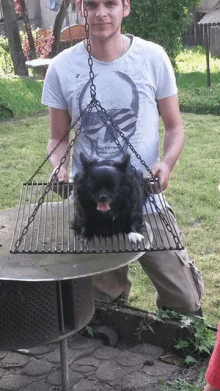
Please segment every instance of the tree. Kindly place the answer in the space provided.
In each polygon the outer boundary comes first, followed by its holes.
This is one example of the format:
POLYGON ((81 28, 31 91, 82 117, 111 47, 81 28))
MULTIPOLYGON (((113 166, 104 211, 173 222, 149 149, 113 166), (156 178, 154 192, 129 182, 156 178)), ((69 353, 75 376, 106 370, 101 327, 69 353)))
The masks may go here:
POLYGON ((62 3, 60 8, 56 16, 55 23, 54 21, 53 33, 54 39, 52 49, 52 56, 56 55, 57 54, 57 50, 60 39, 60 35, 63 23, 65 18, 67 14, 67 12, 70 2, 70 0, 62 0, 62 3))
POLYGON ((29 59, 31 60, 37 58, 36 53, 34 41, 32 33, 31 26, 27 10, 26 5, 26 0, 17 0, 18 3, 20 3, 21 12, 20 10, 21 15, 23 18, 25 26, 25 29, 26 31, 29 44, 29 59))
POLYGON ((181 38, 190 20, 190 11, 198 4, 198 0, 132 0, 131 14, 125 20, 123 26, 124 30, 145 39, 148 39, 163 46, 174 63, 177 54, 180 47, 181 38))
POLYGON ((22 76, 28 76, 28 72, 27 68, 25 64, 25 57, 22 49, 19 32, 18 26, 17 19, 14 6, 14 0, 1 0, 2 9, 3 13, 4 19, 5 32, 8 39, 15 74, 22 76))

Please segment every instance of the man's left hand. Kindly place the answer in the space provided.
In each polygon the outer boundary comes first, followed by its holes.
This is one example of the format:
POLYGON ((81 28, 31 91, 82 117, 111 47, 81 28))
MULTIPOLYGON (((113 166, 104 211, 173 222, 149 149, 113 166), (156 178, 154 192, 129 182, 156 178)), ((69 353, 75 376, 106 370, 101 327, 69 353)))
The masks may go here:
POLYGON ((163 161, 159 162, 152 167, 151 170, 154 176, 158 177, 160 184, 161 190, 164 190, 168 187, 169 179, 171 171, 169 166, 163 161))

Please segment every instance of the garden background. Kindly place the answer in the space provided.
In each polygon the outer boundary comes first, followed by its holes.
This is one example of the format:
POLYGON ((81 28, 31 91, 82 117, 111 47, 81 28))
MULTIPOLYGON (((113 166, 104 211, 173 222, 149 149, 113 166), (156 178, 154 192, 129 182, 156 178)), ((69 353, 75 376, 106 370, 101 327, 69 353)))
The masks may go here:
MULTIPOLYGON (((202 272, 205 284, 205 294, 202 301, 202 306, 206 322, 211 325, 216 326, 220 316, 220 300, 219 296, 220 278, 219 265, 220 243, 219 239, 220 225, 220 191, 219 148, 220 128, 219 124, 220 104, 220 59, 209 55, 211 87, 207 87, 207 54, 204 46, 186 47, 182 45, 175 57, 175 70, 179 94, 179 99, 185 131, 185 147, 172 173, 170 183, 166 193, 167 200, 174 208, 180 228, 184 233, 184 241, 191 257, 202 272)), ((27 181, 45 158, 49 131, 49 122, 47 108, 41 105, 41 96, 43 85, 42 75, 38 72, 29 71, 29 77, 19 77, 14 75, 8 42, 4 38, 0 38, 0 149, 1 153, 0 168, 0 181, 1 185, 0 200, 0 209, 12 208, 19 204, 20 191, 22 182, 27 181)), ((128 304, 149 311, 156 312, 156 295, 153 285, 138 263, 130 265, 132 288, 128 304)), ((48 162, 42 169, 37 179, 47 180, 51 171, 48 162)), ((160 149, 162 157, 163 143, 163 127, 161 122, 160 127, 160 149)), ((184 390, 192 389, 182 385, 184 390)))

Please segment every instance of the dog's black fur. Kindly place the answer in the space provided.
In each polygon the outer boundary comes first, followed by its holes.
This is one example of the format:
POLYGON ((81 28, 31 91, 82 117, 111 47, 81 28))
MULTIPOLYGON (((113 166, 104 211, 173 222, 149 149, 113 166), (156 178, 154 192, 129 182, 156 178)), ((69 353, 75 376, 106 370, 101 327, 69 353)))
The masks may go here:
POLYGON ((135 242, 143 240, 143 236, 139 234, 143 221, 143 217, 142 208, 146 200, 144 192, 138 180, 129 168, 130 156, 127 154, 120 162, 108 161, 108 160, 97 162, 97 160, 88 161, 81 152, 80 157, 82 165, 82 171, 74 177, 74 190, 75 212, 74 220, 72 226, 76 234, 82 239, 86 239, 90 240, 94 235, 101 236, 110 236, 114 234, 122 232, 130 235, 129 239, 135 242))

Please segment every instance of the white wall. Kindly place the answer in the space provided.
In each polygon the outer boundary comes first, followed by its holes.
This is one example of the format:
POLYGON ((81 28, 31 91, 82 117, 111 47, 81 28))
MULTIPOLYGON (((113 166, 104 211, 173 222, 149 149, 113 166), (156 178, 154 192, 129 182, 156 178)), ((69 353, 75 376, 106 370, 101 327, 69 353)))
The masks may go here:
POLYGON ((196 8, 200 11, 207 12, 211 10, 216 4, 219 1, 217 0, 201 0, 200 5, 196 8))
MULTIPOLYGON (((40 2, 41 11, 42 23, 42 28, 48 28, 53 26, 56 16, 58 10, 56 11, 52 11, 48 6, 48 0, 39 0, 40 2)), ((68 8, 68 17, 64 22, 63 28, 67 26, 69 22, 69 25, 82 23, 82 18, 78 17, 78 21, 77 18, 77 13, 72 11, 72 5, 70 4, 68 8), (69 17, 69 21, 68 23, 68 19, 69 17)), ((59 2, 61 5, 61 0, 59 2)))
MULTIPOLYGON (((55 12, 49 8, 49 1, 47 0, 27 0, 26 3, 27 8, 29 17, 32 25, 34 25, 35 28, 39 27, 40 28, 48 28, 53 27, 56 16, 62 2, 62 0, 59 0, 59 4, 55 12)), ((79 24, 83 23, 83 18, 78 16, 76 12, 72 11, 72 5, 70 4, 68 8, 68 17, 64 22, 63 28, 67 26, 68 24, 69 23, 69 25, 75 24, 79 24), (69 22, 68 21, 69 18, 69 22)))

